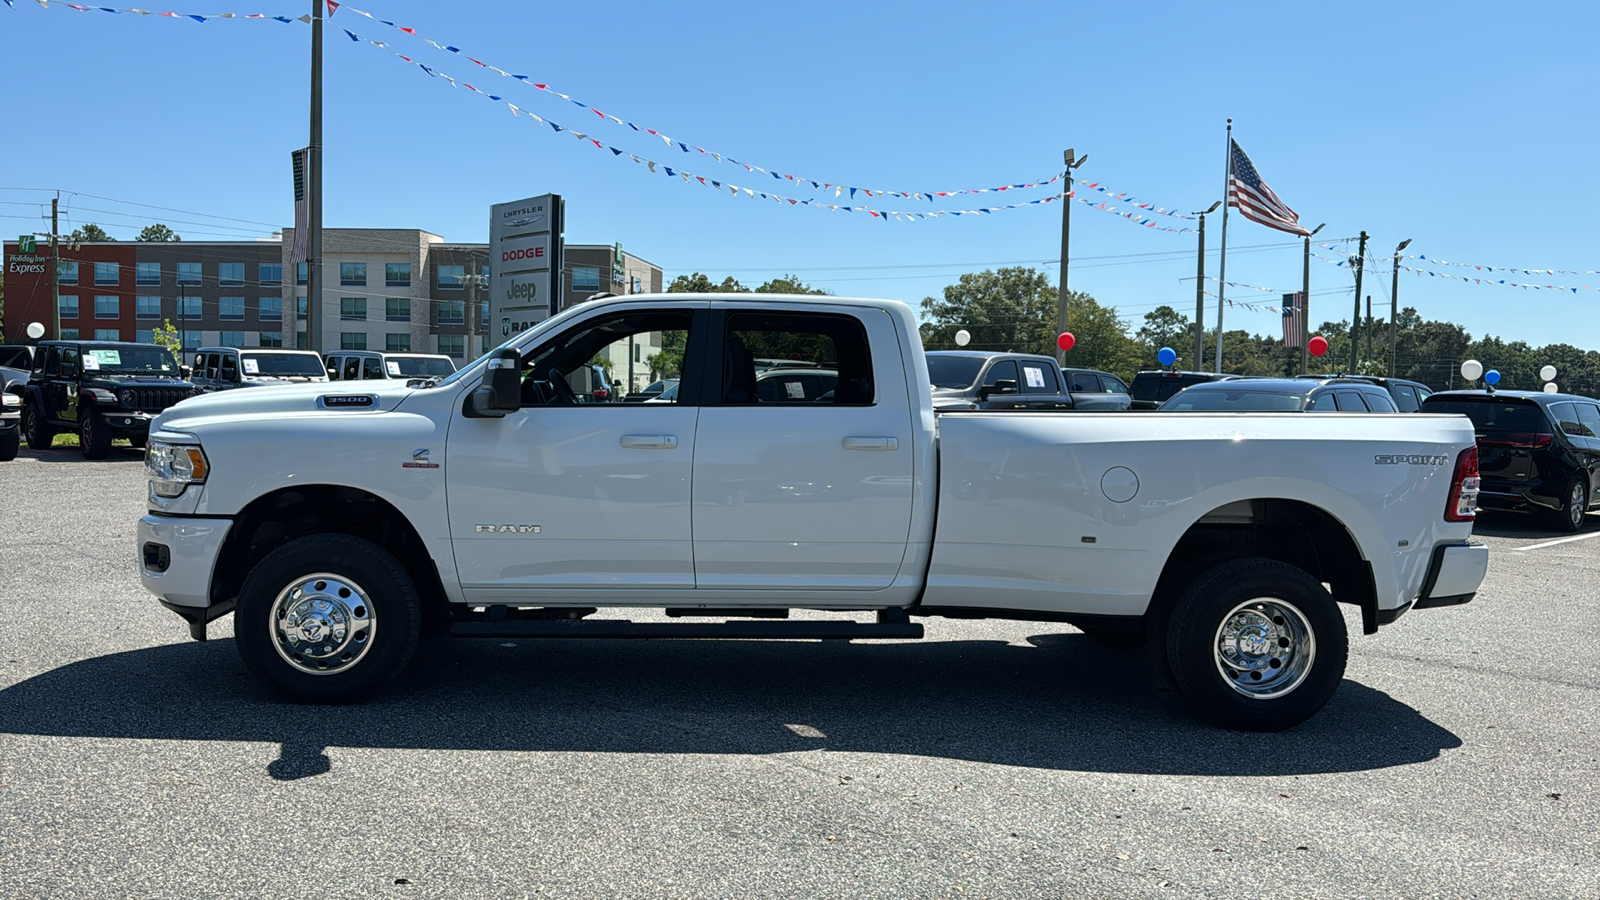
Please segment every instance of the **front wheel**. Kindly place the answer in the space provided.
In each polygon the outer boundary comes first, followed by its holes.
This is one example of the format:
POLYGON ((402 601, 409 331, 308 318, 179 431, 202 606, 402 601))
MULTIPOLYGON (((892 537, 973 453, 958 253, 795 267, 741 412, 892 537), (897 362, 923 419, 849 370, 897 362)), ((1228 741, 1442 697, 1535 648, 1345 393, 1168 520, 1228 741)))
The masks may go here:
POLYGON ((35 451, 49 449, 53 440, 54 433, 36 403, 27 402, 23 408, 22 419, 22 428, 29 448, 35 451))
POLYGON ((1172 610, 1159 644, 1179 690, 1207 718, 1226 727, 1252 731, 1279 731, 1303 722, 1323 708, 1341 683, 1348 655, 1348 639, 1344 621, 1332 597, 1313 576, 1287 563, 1261 558, 1245 558, 1222 563, 1203 572, 1182 591, 1172 610))
POLYGON ((362 701, 378 693, 403 671, 417 645, 421 623, 421 603, 411 576, 396 558, 373 543, 352 536, 321 534, 294 539, 268 554, 246 578, 235 609, 235 640, 246 667, 271 689, 290 700, 309 703, 344 703, 362 701))
POLYGON ((80 414, 79 437, 83 457, 87 460, 102 460, 109 456, 113 433, 98 413, 92 410, 81 410, 80 414))
POLYGON ((1570 486, 1565 507, 1555 514, 1555 522, 1563 532, 1577 532, 1583 527, 1589 502, 1587 488, 1583 480, 1585 476, 1581 471, 1570 486))

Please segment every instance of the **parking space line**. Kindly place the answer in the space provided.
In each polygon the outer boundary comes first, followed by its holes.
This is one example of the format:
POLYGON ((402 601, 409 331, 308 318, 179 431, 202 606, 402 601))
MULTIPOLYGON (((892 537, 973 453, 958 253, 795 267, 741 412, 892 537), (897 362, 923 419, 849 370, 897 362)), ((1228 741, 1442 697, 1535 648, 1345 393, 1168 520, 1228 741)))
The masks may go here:
POLYGON ((1540 549, 1571 542, 1590 539, 1600 537, 1600 532, 1593 532, 1593 533, 1558 539, 1532 545, 1516 548, 1516 552, 1540 549))

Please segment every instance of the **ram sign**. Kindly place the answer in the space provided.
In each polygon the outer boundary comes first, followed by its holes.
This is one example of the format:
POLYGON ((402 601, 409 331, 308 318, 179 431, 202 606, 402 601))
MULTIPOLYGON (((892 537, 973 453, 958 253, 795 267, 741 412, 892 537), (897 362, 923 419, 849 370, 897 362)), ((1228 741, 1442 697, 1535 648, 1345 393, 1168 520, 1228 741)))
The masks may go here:
POLYGON ((562 268, 564 204, 560 195, 548 194, 523 200, 491 206, 490 239, 490 321, 497 340, 503 340, 547 318, 560 308, 559 288, 562 268))

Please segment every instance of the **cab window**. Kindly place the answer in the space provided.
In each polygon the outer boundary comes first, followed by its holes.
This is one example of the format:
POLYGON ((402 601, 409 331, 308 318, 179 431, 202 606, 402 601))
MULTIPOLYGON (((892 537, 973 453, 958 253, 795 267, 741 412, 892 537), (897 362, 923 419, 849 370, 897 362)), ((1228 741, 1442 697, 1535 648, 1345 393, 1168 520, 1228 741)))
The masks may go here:
POLYGON ((220 354, 214 353, 210 353, 205 355, 205 369, 204 376, 209 379, 216 379, 218 372, 220 354))
POLYGON ((362 360, 362 377, 365 379, 381 379, 386 378, 382 360, 377 358, 366 358, 362 360))
POLYGON ((1419 400, 1413 387, 1409 385, 1397 384, 1391 387, 1390 391, 1399 411, 1406 412, 1416 412, 1419 408, 1419 400))
POLYGON ((815 313, 776 313, 760 311, 729 311, 721 357, 721 397, 723 404, 800 405, 804 404, 869 405, 874 399, 871 358, 864 326, 853 316, 815 313), (808 371, 803 376, 775 367, 756 372, 755 359, 789 361, 808 371), (780 380, 780 385, 769 388, 761 386, 763 381, 780 380))
POLYGON ((341 380, 341 375, 342 367, 341 363, 342 357, 328 357, 325 366, 329 380, 334 381, 341 380))
POLYGON ((1593 403, 1580 403, 1575 404, 1580 425, 1584 429, 1583 436, 1591 438, 1600 437, 1600 405, 1593 403))
POLYGON ((1020 390, 1017 366, 1014 360, 1001 360, 993 365, 985 376, 983 386, 995 389, 1001 381, 1010 381, 1013 387, 1020 390))
POLYGON ((1307 407, 1307 411, 1314 412, 1323 412, 1336 411, 1335 400, 1334 396, 1332 392, 1328 392, 1315 397, 1307 407))
POLYGON ((1339 411, 1366 412, 1371 411, 1363 399, 1360 393, 1353 391, 1339 391, 1334 393, 1334 398, 1339 411))
POLYGON ((359 380, 361 377, 361 359, 358 357, 349 357, 344 360, 343 367, 343 376, 344 380, 359 380))
POLYGON ((1365 401, 1372 412, 1395 413, 1400 411, 1386 391, 1379 390, 1361 391, 1361 396, 1365 401))
POLYGON ((1079 393, 1100 393, 1102 390, 1099 378, 1094 373, 1073 372, 1068 375, 1071 391, 1079 393))
POLYGON ((222 380, 230 382, 238 381, 238 375, 236 359, 233 354, 221 354, 218 370, 218 377, 222 380))
POLYGON ((76 375, 78 371, 79 359, 79 350, 75 347, 64 347, 62 351, 61 361, 60 366, 62 375, 67 376, 76 375))
MULTIPOLYGON (((577 324, 526 354, 521 361, 522 406, 580 406, 603 409, 637 409, 696 402, 689 392, 694 381, 684 378, 685 367, 693 365, 698 348, 691 338, 693 315, 689 309, 656 309, 628 311, 596 318, 577 324), (624 404, 608 402, 612 393, 604 378, 606 368, 617 374, 629 371, 630 360, 635 377, 646 382, 670 378, 681 379, 678 391, 668 391, 639 403, 624 404)), ((753 393, 754 373, 751 360, 750 384, 753 393)))
POLYGON ((1029 393, 1058 394, 1061 390, 1053 367, 1040 363, 1023 362, 1021 366, 1023 378, 1022 390, 1029 393))

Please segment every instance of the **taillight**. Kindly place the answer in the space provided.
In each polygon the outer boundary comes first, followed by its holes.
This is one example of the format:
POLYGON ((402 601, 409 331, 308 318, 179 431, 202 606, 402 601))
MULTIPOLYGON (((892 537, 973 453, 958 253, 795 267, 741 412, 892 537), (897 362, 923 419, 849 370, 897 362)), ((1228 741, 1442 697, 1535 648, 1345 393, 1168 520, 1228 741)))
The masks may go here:
POLYGON ((1462 451, 1458 456, 1453 475, 1449 498, 1443 519, 1452 522, 1474 522, 1476 505, 1480 488, 1477 447, 1472 447, 1462 451))
POLYGON ((1549 447, 1553 441, 1553 433, 1508 433, 1491 438, 1482 438, 1479 443, 1498 446, 1506 446, 1522 449, 1541 449, 1549 447))

